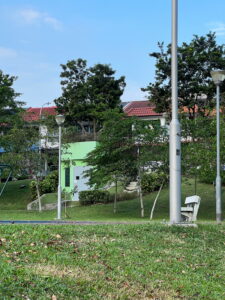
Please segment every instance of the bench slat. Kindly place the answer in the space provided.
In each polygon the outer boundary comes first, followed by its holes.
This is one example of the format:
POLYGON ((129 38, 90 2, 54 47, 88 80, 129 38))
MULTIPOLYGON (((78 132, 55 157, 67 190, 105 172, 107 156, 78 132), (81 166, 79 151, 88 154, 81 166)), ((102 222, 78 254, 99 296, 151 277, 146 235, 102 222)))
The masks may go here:
POLYGON ((193 212, 193 210, 194 212, 193 207, 181 207, 181 212, 193 212))

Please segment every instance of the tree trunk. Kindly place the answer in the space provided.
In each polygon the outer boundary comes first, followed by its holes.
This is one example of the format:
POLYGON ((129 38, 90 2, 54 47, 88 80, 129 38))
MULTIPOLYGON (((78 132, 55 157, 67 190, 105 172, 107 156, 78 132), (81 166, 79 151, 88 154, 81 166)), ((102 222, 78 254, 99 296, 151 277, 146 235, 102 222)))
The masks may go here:
POLYGON ((144 210, 143 197, 142 193, 141 180, 139 176, 139 183, 138 181, 139 189, 139 195, 141 210, 141 216, 143 219, 144 215, 144 210))
POLYGON ((164 182, 165 181, 163 181, 158 192, 153 204, 152 209, 150 215, 150 220, 152 220, 155 207, 157 201, 163 186, 164 182))
POLYGON ((117 211, 117 179, 115 182, 115 188, 114 203, 114 213, 118 212, 117 211))
MULTIPOLYGON (((143 197, 142 193, 141 180, 141 176, 140 163, 138 163, 138 185, 139 195, 141 210, 141 216, 143 219, 144 215, 144 210, 143 197)), ((138 161, 140 161, 140 150, 138 145, 137 152, 138 161)))
POLYGON ((40 213, 42 211, 42 207, 40 194, 39 185, 39 181, 37 177, 35 175, 35 180, 37 195, 38 199, 39 211, 40 213))

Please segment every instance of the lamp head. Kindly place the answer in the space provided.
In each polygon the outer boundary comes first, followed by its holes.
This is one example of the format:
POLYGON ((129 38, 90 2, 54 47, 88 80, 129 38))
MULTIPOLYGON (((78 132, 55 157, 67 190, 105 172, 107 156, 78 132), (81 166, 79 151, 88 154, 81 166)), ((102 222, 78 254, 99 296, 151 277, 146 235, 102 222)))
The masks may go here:
POLYGON ((58 116, 57 114, 55 118, 57 123, 60 127, 64 122, 65 120, 65 116, 60 114, 58 116))
POLYGON ((213 81, 216 85, 220 85, 225 78, 225 70, 215 70, 210 72, 211 74, 211 78, 212 76, 213 81))

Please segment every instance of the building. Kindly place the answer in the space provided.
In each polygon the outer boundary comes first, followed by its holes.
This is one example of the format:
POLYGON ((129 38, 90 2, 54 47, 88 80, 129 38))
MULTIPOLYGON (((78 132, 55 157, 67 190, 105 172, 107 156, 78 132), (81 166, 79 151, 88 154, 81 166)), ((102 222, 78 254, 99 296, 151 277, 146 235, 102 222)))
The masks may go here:
POLYGON ((159 113, 155 112, 155 105, 151 103, 147 100, 142 100, 144 101, 132 101, 127 103, 123 108, 125 114, 129 117, 137 117, 143 120, 150 120, 154 121, 159 122, 161 126, 165 126, 166 122, 166 114, 164 113, 159 113))
POLYGON ((87 183, 88 179, 84 177, 83 172, 91 168, 85 164, 84 160, 89 152, 93 151, 96 147, 97 143, 96 141, 86 141, 84 142, 79 142, 67 144, 67 147, 62 150, 62 154, 61 161, 62 159, 61 176, 61 180, 62 190, 70 194, 72 200, 77 201, 79 200, 79 192, 84 190, 88 190, 90 188, 87 183))
POLYGON ((58 131, 51 133, 49 133, 47 126, 44 125, 37 122, 47 117, 48 116, 54 116, 57 114, 56 110, 56 106, 52 106, 50 107, 33 108, 31 107, 27 109, 25 114, 24 115, 24 120, 29 123, 35 126, 35 125, 39 127, 39 131, 41 138, 38 146, 40 150, 53 149, 58 149, 58 131))
MULTIPOLYGON (((81 139, 76 138, 76 142, 68 144, 63 148, 62 153, 61 180, 62 190, 69 194, 71 199, 75 201, 79 201, 79 192, 90 188, 87 183, 88 179, 84 177, 83 172, 91 167, 85 164, 84 160, 89 152, 90 152, 96 148, 97 143, 92 134, 92 139, 81 139)), ((164 126, 166 121, 165 114, 155 112, 154 110, 155 106, 146 100, 147 101, 135 101, 122 103, 123 109, 125 113, 129 118, 134 116, 144 120, 150 120, 154 122, 159 122, 160 126, 164 126)), ((33 108, 29 108, 26 113, 25 118, 26 121, 34 124, 43 118, 48 115, 56 115, 56 106, 51 107, 33 108)), ((58 130, 55 134, 55 141, 48 140, 48 131, 47 127, 43 125, 39 125, 39 128, 41 136, 40 144, 39 144, 41 151, 48 151, 52 149, 58 149, 58 130)), ((47 167, 47 161, 46 163, 46 169, 47 167)), ((81 131, 80 135, 82 135, 81 131)))

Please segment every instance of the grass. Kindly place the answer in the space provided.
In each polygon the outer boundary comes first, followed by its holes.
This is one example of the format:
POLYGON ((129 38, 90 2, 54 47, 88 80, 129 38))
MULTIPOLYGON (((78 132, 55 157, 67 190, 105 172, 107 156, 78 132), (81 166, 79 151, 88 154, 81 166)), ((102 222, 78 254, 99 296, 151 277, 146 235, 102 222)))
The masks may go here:
MULTIPOLYGON (((69 226, 57 225, 53 226, 21 225, 0 225, 0 299, 50 299, 54 300, 67 299, 107 299, 149 299, 168 300, 176 299, 193 300, 197 299, 216 300, 225 299, 224 285, 225 267, 224 245, 225 225, 212 225, 199 222, 198 228, 170 227, 154 222, 140 225, 121 225, 69 226)), ((118 202, 118 213, 113 214, 113 204, 104 204, 85 207, 78 206, 67 209, 67 216, 63 215, 66 220, 119 221, 148 221, 151 208, 157 192, 144 196, 146 217, 141 219, 138 199, 118 202)), ((30 200, 30 192, 28 188, 29 181, 10 182, 0 200, 0 219, 17 220, 53 220, 56 216, 56 211, 31 212, 25 210, 27 204, 30 200), (22 190, 19 186, 23 184, 27 185, 22 190)), ((215 193, 213 185, 197 184, 197 194, 201 196, 201 202, 199 216, 200 221, 211 221, 215 219, 215 193)), ((154 220, 161 221, 168 218, 169 206, 169 200, 168 188, 164 188, 161 193, 154 214, 154 220)), ((194 194, 194 182, 190 180, 184 180, 182 186, 183 198, 194 194)), ((54 201, 55 194, 47 196, 46 201, 54 201)))
POLYGON ((47 204, 57 202, 57 193, 47 193, 49 194, 45 194, 42 198, 42 204, 47 204))
POLYGON ((0 299, 58 299, 83 299, 121 299, 157 299, 162 300, 179 299, 192 300, 197 299, 218 300, 225 299, 224 281, 225 273, 224 239, 225 231, 225 225, 201 225, 197 228, 169 227, 157 224, 145 225, 81 226, 48 226, 8 225, 0 226, 0 250, 1 254, 0 267, 0 299))
MULTIPOLYGON (((27 204, 32 201, 31 200, 31 194, 29 186, 31 180, 21 180, 17 181, 12 181, 8 182, 0 198, 0 209, 2 210, 6 209, 7 210, 13 209, 14 210, 26 209, 27 204), (24 187, 22 189, 22 186, 26 186, 24 187)), ((0 191, 2 188, 4 183, 0 183, 0 191)))
MULTIPOLYGON (((2 198, 0 198, 0 219, 19 220, 23 219, 26 220, 53 220, 56 216, 56 211, 31 212, 25 211, 30 196, 27 181, 19 181, 15 182, 10 182, 5 191, 2 198), (26 188, 20 189, 20 185, 26 183, 26 188)), ((136 197, 136 199, 118 202, 118 210, 116 214, 113 213, 113 204, 101 204, 85 207, 77 206, 67 209, 67 213, 66 216, 63 210, 63 216, 65 219, 74 220, 119 221, 140 221, 140 208, 139 201, 136 197)), ((201 198, 201 202, 198 217, 199 220, 215 220, 215 191, 213 185, 198 183, 197 186, 197 193, 201 198)), ((168 220, 169 216, 169 192, 167 187, 162 190, 157 203, 154 214, 154 220, 168 220)), ((157 192, 155 192, 148 195, 144 196, 145 213, 145 217, 143 220, 148 220, 154 199, 155 199, 157 192)), ((194 184, 193 180, 183 180, 182 187, 182 197, 184 201, 186 196, 194 195, 194 184)), ((48 194, 46 201, 56 201, 55 194, 48 194)))

